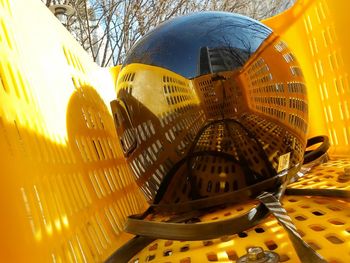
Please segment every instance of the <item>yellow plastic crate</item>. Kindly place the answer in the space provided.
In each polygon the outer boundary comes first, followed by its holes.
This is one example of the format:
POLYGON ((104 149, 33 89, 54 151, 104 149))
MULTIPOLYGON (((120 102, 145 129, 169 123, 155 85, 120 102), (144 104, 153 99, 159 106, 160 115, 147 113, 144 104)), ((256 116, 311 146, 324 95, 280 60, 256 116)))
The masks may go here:
POLYGON ((115 128, 108 104, 115 96, 115 69, 103 69, 94 64, 82 48, 39 0, 13 1, 0 1, 0 99, 1 103, 0 116, 0 134, 1 164, 0 195, 2 214, 0 226, 1 238, 0 262, 100 262, 132 236, 123 232, 123 226, 126 215, 140 212, 146 208, 146 201, 134 181, 116 139, 115 128))
POLYGON ((349 154, 350 149, 349 144, 350 135, 349 110, 349 87, 350 52, 347 47, 350 39, 347 29, 347 10, 350 4, 344 0, 337 1, 315 0, 305 0, 297 2, 294 7, 277 16, 265 21, 265 24, 269 26, 286 41, 300 63, 308 89, 309 109, 309 135, 312 136, 320 134, 328 135, 331 141, 333 154, 349 154))
MULTIPOLYGON (((287 233, 274 217, 270 216, 257 226, 237 235, 228 235, 218 239, 198 241, 184 241, 156 240, 132 258, 131 262, 179 262, 183 263, 198 262, 235 262, 237 258, 245 254, 248 247, 259 246, 266 250, 275 251, 280 257, 280 262, 307 262, 300 261, 288 237, 287 233)), ((303 239, 316 251, 325 257, 327 261, 333 263, 348 262, 350 258, 349 248, 350 234, 349 218, 350 214, 350 203, 338 198, 292 196, 288 195, 283 198, 282 202, 284 207, 292 219, 303 239)), ((344 168, 350 166, 350 158, 332 158, 334 159, 317 167, 299 181, 289 186, 295 188, 314 188, 319 189, 326 188, 350 190, 349 181, 338 181, 338 176, 343 173, 344 168)), ((199 218, 203 222, 211 222, 231 218, 245 213, 255 205, 255 202, 238 205, 233 205, 220 208, 199 218)))
MULTIPOLYGON (((148 205, 127 164, 117 139, 109 104, 117 96, 115 91, 119 68, 99 68, 39 0, 0 0, 0 130, 1 167, 0 186, 0 206, 3 212, 0 222, 1 241, 0 262, 100 262, 105 260, 119 247, 133 236, 122 231, 126 216, 144 211, 148 205)), ((269 26, 285 41, 298 59, 308 88, 310 135, 327 134, 331 139, 333 156, 348 155, 350 134, 349 110, 350 94, 348 79, 350 63, 346 17, 350 5, 347 1, 299 0, 293 8, 276 17, 263 21, 269 26)), ((183 242, 157 240, 134 257, 141 262, 231 262, 245 253, 246 246, 258 245, 278 252, 282 262, 299 262, 287 235, 274 218, 268 218, 261 226, 247 231, 246 236, 232 236, 210 241, 183 242)), ((309 243, 331 262, 349 262, 350 227, 347 221, 350 215, 348 201, 329 198, 287 197, 283 201, 294 222, 309 243), (314 215, 316 210, 324 215, 314 215)), ((338 159, 334 157, 332 162, 322 165, 298 183, 294 187, 338 187, 348 189, 348 183, 337 183, 337 175, 350 163, 346 158, 338 159)), ((233 206, 206 215, 202 220, 219 220, 250 208, 251 203, 241 207, 233 206)), ((137 182, 141 186, 145 178, 137 182)))

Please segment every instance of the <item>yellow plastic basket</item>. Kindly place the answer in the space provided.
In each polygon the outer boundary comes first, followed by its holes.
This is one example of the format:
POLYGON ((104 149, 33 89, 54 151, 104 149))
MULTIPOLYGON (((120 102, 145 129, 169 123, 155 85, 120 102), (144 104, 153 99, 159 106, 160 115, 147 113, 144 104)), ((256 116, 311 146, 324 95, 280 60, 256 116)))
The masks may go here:
POLYGON ((324 0, 310 1, 297 1, 294 7, 279 15, 263 22, 269 26, 286 41, 298 60, 302 68, 308 89, 309 109, 309 135, 312 136, 319 134, 324 134, 329 136, 332 146, 332 153, 340 155, 343 154, 349 154, 350 149, 349 144, 350 133, 349 118, 349 81, 348 77, 350 65, 350 52, 347 47, 349 42, 349 34, 347 34, 347 9, 349 5, 347 1, 328 1, 324 0))
POLYGON ((116 137, 115 128, 108 104, 115 96, 115 69, 103 69, 94 64, 85 52, 40 1, 5 1, 0 1, 0 99, 1 103, 0 118, 1 179, 0 196, 2 213, 0 230, 2 234, 0 258, 2 262, 101 262, 118 247, 131 237, 122 231, 126 215, 140 212, 146 208, 145 199, 136 185, 125 161, 116 137))
MULTIPOLYGON (((127 215, 143 212, 149 205, 136 182, 119 145, 109 104, 117 96, 115 91, 119 67, 110 69, 98 67, 72 37, 39 0, 0 0, 0 148, 1 152, 0 207, 3 212, 0 221, 1 245, 0 262, 100 262, 105 260, 117 249, 133 237, 122 230, 127 215)), ((348 1, 300 0, 289 10, 264 22, 274 30, 293 52, 298 59, 308 88, 310 125, 309 135, 327 134, 331 139, 332 161, 321 166, 294 186, 303 188, 308 187, 349 189, 349 183, 336 181, 338 177, 349 164, 349 159, 336 157, 349 155, 350 125, 349 113, 350 91, 348 76, 350 65, 350 51, 347 47, 350 38, 347 32, 347 10, 350 6, 348 1)), ((258 245, 277 252, 281 258, 281 262, 299 262, 286 233, 274 218, 269 218, 258 227, 243 234, 212 240, 188 242, 157 240, 133 257, 136 262, 232 262, 245 253, 246 247, 258 245)), ((295 197, 288 196, 283 202, 304 239, 330 262, 350 262, 350 247, 349 202, 339 199, 295 197)), ((232 206, 206 215, 200 220, 209 221, 232 216, 249 208, 248 204, 240 206, 232 206)))

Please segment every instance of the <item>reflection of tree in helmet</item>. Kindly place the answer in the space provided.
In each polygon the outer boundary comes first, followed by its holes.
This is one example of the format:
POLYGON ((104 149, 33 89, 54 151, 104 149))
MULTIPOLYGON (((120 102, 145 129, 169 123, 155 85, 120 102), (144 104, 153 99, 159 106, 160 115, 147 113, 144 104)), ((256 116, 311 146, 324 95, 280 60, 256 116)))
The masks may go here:
POLYGON ((221 55, 228 54, 232 65, 229 65, 229 71, 238 67, 242 67, 247 60, 257 49, 266 38, 271 34, 271 30, 262 24, 250 19, 241 16, 220 12, 205 12, 183 17, 177 18, 164 23, 156 29, 150 32, 134 46, 127 56, 123 66, 133 63, 141 63, 166 68, 187 78, 194 78, 201 74, 198 70, 201 63, 210 62, 215 64, 215 54, 221 55), (207 51, 207 57, 204 56, 207 51))

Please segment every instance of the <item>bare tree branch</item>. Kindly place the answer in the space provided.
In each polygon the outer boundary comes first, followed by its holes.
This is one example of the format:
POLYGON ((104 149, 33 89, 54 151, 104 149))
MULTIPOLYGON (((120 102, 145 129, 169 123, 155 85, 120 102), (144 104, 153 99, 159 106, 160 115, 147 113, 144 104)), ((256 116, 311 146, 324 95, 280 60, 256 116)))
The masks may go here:
MULTIPOLYGON (((234 12, 246 15, 259 20, 276 14, 291 6, 295 0, 257 0, 253 1, 249 0, 175 0, 171 1, 165 0, 71 0, 69 2, 76 11, 74 15, 68 19, 67 28, 84 48, 90 53, 95 61, 102 66, 111 66, 112 64, 121 64, 128 50, 143 36, 154 27, 167 20, 177 16, 200 11, 221 11, 234 12)), ((53 0, 42 0, 48 7, 53 4, 53 0)))

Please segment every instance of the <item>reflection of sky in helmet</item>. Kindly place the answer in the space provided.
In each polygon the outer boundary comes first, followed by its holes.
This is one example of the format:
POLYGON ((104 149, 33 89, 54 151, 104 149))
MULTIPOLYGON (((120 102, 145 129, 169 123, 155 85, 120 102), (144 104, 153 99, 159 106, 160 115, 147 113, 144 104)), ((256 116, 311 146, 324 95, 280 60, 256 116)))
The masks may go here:
POLYGON ((141 63, 163 67, 168 69, 188 78, 192 78, 204 72, 199 72, 200 54, 203 47, 207 50, 227 50, 220 55, 225 57, 229 51, 228 57, 232 57, 230 70, 242 66, 252 53, 254 53, 263 41, 272 31, 262 24, 254 20, 242 16, 229 13, 219 12, 204 12, 176 18, 165 23, 149 33, 135 45, 129 53, 123 65, 134 63, 141 63))

